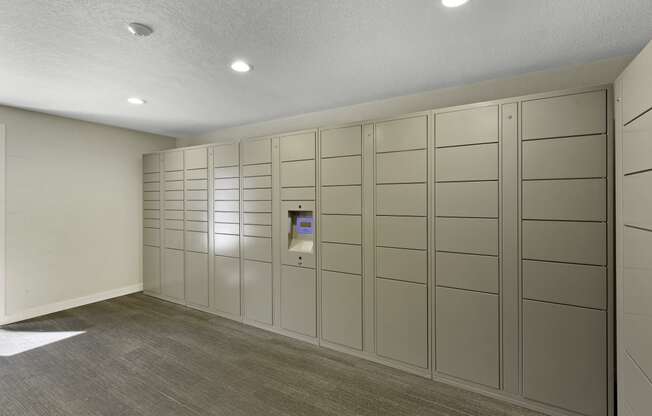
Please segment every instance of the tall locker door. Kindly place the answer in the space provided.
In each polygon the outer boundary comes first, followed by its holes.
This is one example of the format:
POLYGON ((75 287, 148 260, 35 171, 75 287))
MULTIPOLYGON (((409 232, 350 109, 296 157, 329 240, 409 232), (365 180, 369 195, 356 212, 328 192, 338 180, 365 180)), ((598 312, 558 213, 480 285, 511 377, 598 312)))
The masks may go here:
POLYGON ((375 180, 376 304, 376 343, 377 355, 421 369, 429 369, 428 344, 428 202, 428 117, 423 115, 375 123, 376 176, 375 180))
POLYGON ((281 249, 280 304, 280 324, 283 329, 305 336, 313 338, 317 336, 317 298, 315 222, 316 214, 315 198, 316 178, 316 131, 286 134, 279 137, 281 208, 281 223, 284 227, 280 232, 281 249))
MULTIPOLYGON (((241 242, 243 262, 244 314, 246 319, 269 325, 273 325, 273 275, 272 252, 272 142, 271 138, 266 138, 245 141, 241 143, 241 159, 242 219, 241 242)), ((229 246, 233 254, 238 253, 235 246, 229 246)), ((240 222, 234 216, 231 221, 240 222)))
POLYGON ((205 308, 209 307, 209 273, 208 234, 209 229, 208 216, 208 148, 203 147, 184 150, 184 169, 185 179, 184 214, 185 278, 185 299, 188 304, 205 308))
POLYGON ((495 388, 500 388, 499 256, 499 108, 496 104, 435 113, 436 172, 435 177, 435 237, 436 241, 435 274, 435 352, 436 372, 495 388))
POLYGON ((522 101, 521 106, 521 148, 522 156, 521 187, 522 301, 523 395, 527 398, 569 411, 592 416, 603 416, 609 413, 609 324, 612 266, 610 235, 610 171, 611 139, 607 125, 607 90, 596 91, 522 101))
POLYGON ((160 154, 155 153, 143 155, 143 288, 145 293, 160 294, 161 288, 161 189, 160 154))
POLYGON ((214 252, 214 307, 218 312, 236 316, 241 316, 240 239, 240 166, 239 143, 219 145, 213 146, 213 196, 214 222, 213 226, 214 252))
MULTIPOLYGON (((333 207, 327 214, 321 211, 320 220, 322 304, 321 310, 322 340, 360 350, 362 350, 362 213, 352 213, 332 201, 327 203, 333 207)), ((321 200, 336 197, 339 189, 356 189, 349 194, 358 200, 353 202, 361 207, 362 193, 362 124, 344 127, 324 129, 320 132, 321 200), (324 188, 330 192, 325 195, 324 188)))
POLYGON ((184 153, 180 149, 163 153, 164 158, 163 163, 164 170, 163 175, 163 253, 163 267, 161 293, 164 297, 181 302, 185 302, 184 231, 184 153))
POLYGON ((652 156, 652 43, 650 43, 616 81, 616 125, 617 205, 616 210, 619 214, 617 220, 617 279, 618 375, 618 406, 619 414, 634 416, 649 415, 652 408, 652 256, 652 156))

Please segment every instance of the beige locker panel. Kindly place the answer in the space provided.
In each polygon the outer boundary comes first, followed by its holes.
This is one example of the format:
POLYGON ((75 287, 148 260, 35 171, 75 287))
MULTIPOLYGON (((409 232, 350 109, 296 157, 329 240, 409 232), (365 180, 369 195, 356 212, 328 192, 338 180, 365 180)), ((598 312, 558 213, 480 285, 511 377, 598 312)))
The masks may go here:
POLYGON ((308 187, 315 186, 315 164, 314 160, 304 160, 302 161, 285 162, 281 163, 281 187, 308 187))
POLYGON ((235 167, 230 167, 214 168, 214 178, 217 179, 239 177, 238 168, 237 166, 235 167))
POLYGON ((241 142, 241 161, 243 165, 269 163, 271 163, 271 139, 263 139, 261 140, 248 140, 241 142))
POLYGON ((214 193, 214 198, 216 201, 225 200, 238 200, 239 198, 240 193, 238 189, 232 189, 228 190, 215 190, 214 193))
POLYGON ((239 178, 223 178, 221 179, 215 179, 214 182, 214 189, 217 190, 231 190, 235 189, 235 190, 239 189, 240 182, 239 178))
POLYGON ((628 174, 645 170, 652 169, 652 112, 648 112, 630 124, 622 128, 622 154, 623 174, 628 174))
POLYGON ((259 177, 245 177, 243 181, 243 188, 271 188, 272 184, 272 180, 271 176, 261 176, 259 177))
POLYGON ((245 224, 260 225, 272 225, 272 213, 243 213, 243 221, 245 224))
POLYGON ((143 219, 143 226, 146 228, 160 228, 160 221, 157 219, 143 219))
POLYGON ((362 220, 361 216, 345 215, 321 215, 321 240, 324 242, 344 243, 353 244, 361 244, 362 234, 362 220))
POLYGON ((164 201, 164 209, 167 210, 172 210, 176 211, 184 209, 184 205, 183 200, 179 200, 177 201, 164 201))
POLYGON ((360 155, 362 152, 362 146, 361 142, 362 134, 362 126, 357 125, 348 127, 330 129, 326 130, 322 130, 320 134, 321 138, 321 157, 333 157, 355 155, 360 155))
POLYGON ((436 114, 435 125, 435 139, 437 147, 463 145, 493 142, 498 141, 498 105, 481 107, 436 114))
POLYGON ((428 271, 427 251, 421 250, 395 249, 395 248, 378 247, 376 250, 376 276, 379 277, 416 283, 427 284, 428 271))
POLYGON ((473 217, 498 218, 498 199, 499 195, 498 188, 498 181, 483 181, 481 182, 459 182, 437 183, 435 188, 436 196, 435 194, 436 214, 438 216, 473 217))
POLYGON ((427 146, 427 118, 426 115, 383 122, 375 124, 376 148, 377 152, 387 152, 417 149, 425 149, 427 146))
POLYGON ((607 199, 607 188, 606 179, 580 179, 578 180, 526 181, 522 183, 523 219, 581 220, 600 221, 606 221, 607 199))
POLYGON ((208 232, 208 223, 205 221, 185 221, 185 230, 189 231, 202 232, 208 232))
POLYGON ((599 91, 526 101, 522 103, 522 134, 524 139, 531 139, 596 134, 606 133, 607 122, 606 111, 606 90, 599 91))
MULTIPOLYGON (((143 200, 146 201, 156 201, 160 200, 160 192, 156 191, 147 191, 143 192, 143 200)), ((166 194, 167 196, 167 191, 166 194)))
POLYGON ((150 182, 160 182, 160 173, 145 173, 143 176, 143 182, 147 183, 150 182))
POLYGON ((245 189, 243 192, 243 201, 260 200, 272 200, 272 189, 257 189, 249 190, 245 189))
POLYGON ((243 201, 243 212, 260 213, 272 213, 272 201, 243 201))
POLYGON ((164 224, 165 229, 170 230, 182 230, 184 229, 184 225, 183 220, 171 220, 165 219, 164 224))
POLYGON ((322 326, 322 337, 327 341, 353 348, 362 350, 362 280, 360 276, 324 271, 321 276, 322 282, 322 310, 321 314, 322 326))
POLYGON ((283 265, 281 272, 281 326, 285 329, 311 337, 316 337, 316 270, 310 269, 283 265))
POLYGON ((146 219, 160 219, 160 210, 151 210, 145 209, 143 212, 143 218, 146 219))
POLYGON ((143 244, 145 245, 156 246, 160 246, 160 230, 156 229, 148 228, 144 228, 143 231, 143 244))
POLYGON ((184 169, 183 151, 172 151, 164 153, 164 171, 179 171, 184 169))
POLYGON ((215 211, 232 212, 238 212, 240 208, 240 202, 238 201, 214 201, 214 207, 215 211))
POLYGON ((419 217, 398 217, 378 216, 376 219, 376 240, 377 246, 381 246, 398 248, 427 249, 427 219, 419 217))
POLYGON ((243 166, 242 169, 242 176, 246 177, 255 176, 267 176, 272 175, 272 166, 270 162, 266 164, 255 165, 243 166))
POLYGON ((176 180, 174 181, 168 181, 164 182, 164 190, 167 191, 176 191, 181 190, 181 192, 184 188, 184 181, 180 180, 176 180))
POLYGON ((208 212, 202 211, 186 211, 184 216, 185 220, 192 221, 201 221, 205 222, 208 221, 208 212))
MULTIPOLYGON (((648 229, 652 229, 652 170, 647 172, 632 174, 623 178, 622 186, 623 190, 623 224, 636 226, 648 229)), ((652 135, 649 139, 652 140, 652 135)))
POLYGON ((435 227, 436 249, 440 251, 446 251, 462 253, 492 255, 498 255, 498 219, 470 218, 437 218, 435 227))
POLYGON ((315 146, 316 132, 309 132, 280 137, 280 159, 282 162, 287 161, 292 161, 310 159, 315 159, 315 146))
MULTIPOLYGON (((168 210, 164 211, 164 218, 167 220, 183 220, 184 218, 184 211, 180 210, 168 210)), ((189 211, 185 213, 193 212, 194 211, 189 211)))
POLYGON ((207 211, 208 209, 208 201, 204 200, 205 201, 185 201, 184 208, 185 206, 185 210, 198 211, 207 211))
POLYGON ((335 271, 354 274, 362 274, 362 248, 358 245, 326 243, 322 243, 321 248, 321 268, 324 270, 335 271))
POLYGON ((143 209, 146 210, 159 210, 160 208, 160 201, 144 201, 143 204, 143 209))
POLYGON ((239 235, 240 231, 240 225, 238 224, 222 223, 215 223, 214 226, 214 233, 221 234, 226 234, 239 235))
POLYGON ((418 184, 401 184, 377 185, 376 190, 376 215, 400 215, 423 216, 427 216, 427 194, 426 183, 420 183, 418 184))
POLYGON ((162 295, 179 300, 183 300, 185 296, 184 291, 185 282, 184 281, 184 253, 182 250, 164 249, 163 262, 163 272, 161 280, 161 291, 162 295))
POLYGON ((207 162, 208 149, 204 147, 197 148, 189 149, 184 151, 185 169, 193 169, 206 168, 208 167, 207 162))
POLYGON ((462 379, 485 385, 494 388, 499 388, 500 363, 499 344, 499 300, 498 295, 438 287, 436 293, 436 359, 437 371, 462 379))
MULTIPOLYGON (((625 314, 639 315, 643 316, 647 315, 651 325, 652 323, 652 302, 649 301, 652 297, 652 259, 649 254, 652 249, 652 232, 640 229, 625 227, 624 232, 624 245, 626 256, 624 260, 624 269, 622 274, 623 298, 624 296, 623 310, 625 314)), ((652 375, 652 360, 651 362, 650 372, 652 375)), ((649 332, 652 337, 652 330, 649 332)))
POLYGON ((625 410, 627 409, 632 413, 625 413, 624 416, 646 416, 652 406, 652 383, 648 377, 632 359, 631 357, 625 354, 623 359, 622 378, 620 381, 627 388, 623 390, 623 402, 626 402, 625 410))
POLYGON ((385 183, 394 183, 425 182, 427 179, 427 155, 426 150, 418 150, 405 152, 376 154, 376 181, 378 184, 385 183))
POLYGON ((214 146, 213 151, 213 163, 214 167, 222 167, 237 166, 239 162, 239 143, 234 143, 232 144, 218 145, 214 146))
POLYGON ((605 267, 535 261, 527 261, 523 262, 523 297, 529 299, 591 308, 600 309, 607 309, 607 271, 605 267))
POLYGON ((143 173, 156 173, 160 172, 160 165, 159 163, 160 159, 159 154, 147 154, 143 156, 143 173))
POLYGON ((465 254, 438 252, 436 256, 435 266, 436 270, 435 276, 437 285, 453 288, 478 291, 499 294, 499 263, 497 257, 480 255, 465 254))
POLYGON ((185 173, 185 179, 190 180, 194 180, 207 179, 208 177, 208 169, 202 168, 204 169, 198 169, 186 170, 185 173))
POLYGON ((435 161, 436 181, 465 181, 494 180, 498 180, 498 164, 499 158, 498 156, 499 144, 482 144, 480 145, 475 145, 437 149, 435 153, 436 163, 435 161))
POLYGON ((523 390, 525 397, 586 415, 606 416, 607 396, 607 373, 606 328, 607 318, 605 312, 583 308, 525 300, 523 304, 523 390))
POLYGON ((147 183, 143 183, 143 190, 144 192, 157 191, 157 193, 160 189, 160 183, 156 182, 145 182, 147 183))
POLYGON ((240 259, 220 256, 214 256, 214 296, 215 308, 219 311, 235 315, 240 315, 240 259))
POLYGON ((164 175, 164 180, 167 181, 183 181, 184 179, 184 172, 182 171, 173 171, 171 172, 165 172, 164 175))
POLYGON ((362 176, 362 161, 360 156, 350 156, 346 157, 342 157, 322 159, 321 164, 321 182, 323 186, 336 185, 356 185, 361 184, 362 176))
POLYGON ((362 202, 361 197, 361 186, 338 186, 334 187, 325 187, 321 188, 321 208, 322 214, 347 214, 360 215, 362 202))
POLYGON ((606 225, 602 223, 572 222, 542 221, 523 221, 522 241, 523 259, 556 261, 596 265, 606 265, 607 235, 606 225))
POLYGON ((207 190, 208 188, 207 179, 196 179, 194 180, 187 180, 185 184, 186 184, 186 189, 189 190, 207 190))
POLYGON ((186 200, 207 200, 208 198, 208 191, 204 190, 188 190, 185 192, 185 196, 186 200))
POLYGON ((554 179, 577 178, 592 178, 603 177, 607 176, 606 137, 605 135, 583 137, 528 141, 522 143, 522 173, 523 179, 554 179))
POLYGON ((427 289, 425 285, 382 279, 376 279, 376 312, 377 322, 376 327, 377 353, 382 356, 423 368, 428 368, 428 341, 427 336, 428 332, 427 325, 428 318, 427 297, 427 289))
POLYGON ((244 259, 271 262, 272 260, 272 238, 247 237, 243 237, 243 241, 244 245, 243 249, 244 251, 243 255, 244 259))
POLYGON ((623 124, 627 123, 644 112, 650 109, 652 93, 652 75, 650 69, 652 66, 652 48, 649 44, 642 51, 625 70, 622 74, 622 99, 623 124))
POLYGON ((185 299, 188 303, 199 306, 209 307, 209 281, 208 258, 208 254, 197 253, 193 252, 185 252, 185 299))
POLYGON ((239 257, 240 253, 240 241, 239 236, 235 235, 216 234, 214 237, 214 247, 215 255, 221 256, 234 257, 239 257))
POLYGON ((315 187, 305 187, 303 188, 281 188, 281 199, 285 201, 311 201, 315 200, 315 187))
POLYGON ((185 249, 190 251, 202 253, 208 253, 208 233, 204 232, 185 231, 185 249))
MULTIPOLYGON (((636 363, 640 369, 647 375, 652 374, 652 357, 649 355, 652 350, 652 317, 649 315, 641 315, 625 313, 622 320, 623 330, 623 337, 622 344, 627 353, 636 363)), ((648 399, 652 400, 652 396, 648 399)))
POLYGON ((265 237, 272 238, 272 227, 264 225, 244 225, 243 227, 245 236, 261 237, 265 237))
MULTIPOLYGON (((167 201, 183 200, 184 199, 183 195, 183 191, 165 191, 164 195, 164 199, 167 201)), ((159 200, 158 193, 156 193, 157 195, 150 200, 159 200)))
POLYGON ((245 260, 243 265, 244 269, 243 277, 244 295, 243 297, 245 318, 272 325, 272 264, 254 261, 245 260))
POLYGON ((214 215, 214 220, 215 222, 224 223, 240 223, 239 219, 240 219, 239 213, 235 212, 215 212, 214 215))
POLYGON ((145 292, 160 293, 161 287, 160 249, 157 247, 143 246, 143 288, 145 292))

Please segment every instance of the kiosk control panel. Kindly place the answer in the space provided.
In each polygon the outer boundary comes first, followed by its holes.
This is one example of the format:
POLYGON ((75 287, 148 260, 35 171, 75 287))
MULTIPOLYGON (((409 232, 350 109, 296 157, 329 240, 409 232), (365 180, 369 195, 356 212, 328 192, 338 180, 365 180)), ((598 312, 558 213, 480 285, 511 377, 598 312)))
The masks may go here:
POLYGON ((286 201, 283 205, 283 211, 287 219, 287 231, 284 235, 285 243, 283 246, 283 263, 289 265, 299 266, 312 268, 315 267, 315 241, 314 202, 292 202, 286 201))

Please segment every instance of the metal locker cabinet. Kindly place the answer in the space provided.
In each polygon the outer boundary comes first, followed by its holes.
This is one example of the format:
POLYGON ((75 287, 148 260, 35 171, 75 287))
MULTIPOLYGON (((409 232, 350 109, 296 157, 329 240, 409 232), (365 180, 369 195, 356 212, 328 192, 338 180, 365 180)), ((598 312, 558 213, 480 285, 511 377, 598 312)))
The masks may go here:
POLYGON ((499 387, 500 362, 499 353, 499 300, 497 295, 472 291, 438 287, 436 295, 436 326, 437 330, 436 343, 437 357, 436 361, 437 371, 459 378, 495 388, 499 387))
POLYGON ((465 181, 498 180, 498 155, 499 147, 497 143, 488 144, 472 145, 456 147, 437 148, 435 155, 435 177, 438 182, 451 181, 465 181))
POLYGON ((436 205, 435 209, 438 216, 463 217, 498 217, 498 181, 484 181, 480 182, 443 182, 435 184, 435 201, 436 205))
POLYGON ((160 293, 161 287, 161 278, 160 274, 161 270, 160 263, 161 259, 160 252, 160 247, 148 246, 143 246, 143 288, 145 292, 157 294, 160 293))
POLYGON ((248 189, 265 188, 271 188, 272 185, 271 176, 258 176, 256 177, 247 177, 243 178, 243 186, 248 189))
POLYGON ((209 307, 209 281, 208 258, 208 254, 186 251, 185 256, 185 299, 190 304, 205 307, 209 307))
POLYGON ((244 296, 244 312, 247 319, 270 325, 272 324, 272 289, 273 285, 272 276, 272 263, 248 260, 244 260, 243 264, 244 270, 243 274, 244 296))
POLYGON ((255 225, 245 224, 243 227, 243 235, 250 237, 259 237, 272 238, 272 225, 255 225))
POLYGON ((326 129, 322 130, 320 134, 320 139, 321 157, 324 158, 342 156, 358 155, 362 154, 362 145, 361 141, 362 133, 362 125, 355 125, 355 126, 326 129))
POLYGON ((641 227, 652 230, 652 192, 649 191, 652 189, 652 171, 647 171, 624 177, 622 183, 623 213, 623 221, 629 224, 636 224, 641 227))
POLYGON ((427 249, 427 219, 424 217, 401 217, 379 216, 376 219, 376 242, 377 246, 397 248, 427 249))
POLYGON ((322 336, 325 340, 359 350, 362 350, 362 276, 335 272, 322 271, 322 336))
POLYGON ((272 175, 272 167, 271 163, 272 162, 254 165, 242 165, 242 176, 244 177, 267 176, 272 175))
POLYGON ((439 286, 499 294, 499 257, 458 253, 438 252, 436 255, 435 268, 436 266, 436 284, 439 286))
POLYGON ((607 136, 602 135, 526 141, 522 142, 523 179, 539 179, 594 178, 605 177, 607 173, 607 136))
POLYGON ((315 187, 300 187, 298 188, 281 188, 281 200, 288 201, 315 201, 315 187))
POLYGON ((268 139, 257 139, 255 140, 246 140, 241 143, 241 164, 244 165, 256 164, 271 163, 271 141, 268 139))
POLYGON ((376 184, 395 183, 425 182, 427 177, 427 155, 426 150, 414 150, 410 151, 406 151, 386 153, 377 153, 376 158, 376 184))
POLYGON ((427 183, 414 183, 412 184, 385 184, 377 185, 376 190, 376 215, 383 215, 427 216, 427 183))
POLYGON ((355 274, 362 274, 362 257, 361 246, 349 244, 327 243, 322 243, 321 248, 322 269, 324 270, 341 272, 355 274))
POLYGON ((438 113, 435 125, 435 141, 436 147, 455 146, 486 143, 498 141, 498 117, 499 113, 497 105, 481 107, 438 113))
POLYGON ((214 262, 215 284, 214 291, 215 307, 218 311, 234 315, 240 315, 240 260, 237 258, 232 258, 220 256, 214 256, 214 262))
POLYGON ((498 220, 489 218, 436 218, 436 250, 443 251, 474 254, 498 255, 498 220))
POLYGON ((627 125, 622 128, 622 173, 624 175, 647 170, 650 168, 650 159, 649 155, 652 154, 652 140, 649 139, 650 131, 652 131, 652 117, 648 114, 627 125))
POLYGON ((315 148, 316 136, 315 132, 308 132, 304 133, 300 133, 285 135, 280 138, 280 158, 281 162, 290 161, 306 160, 315 158, 315 148))
POLYGON ((285 329, 311 337, 316 337, 316 273, 315 269, 283 265, 281 275, 281 325, 285 329))
POLYGON ((417 116, 415 117, 404 118, 377 123, 375 127, 376 131, 376 152, 382 152, 403 151, 417 149, 425 149, 427 146, 427 116, 417 116))
POLYGON ((272 212, 272 201, 243 201, 243 211, 251 213, 268 213, 272 212))
POLYGON ((607 239, 607 232, 605 223, 555 221, 523 221, 522 233, 523 259, 543 260, 598 265, 606 265, 607 239))
POLYGON ((427 275, 428 265, 427 252, 423 250, 404 249, 400 249, 385 247, 376 247, 376 276, 389 279, 425 284, 427 281, 427 275))
POLYGON ((161 291, 162 295, 179 301, 183 301, 185 297, 184 262, 184 250, 171 249, 165 248, 163 251, 164 255, 163 264, 163 273, 161 281, 161 291))
POLYGON ((161 156, 157 153, 143 155, 143 245, 142 249, 143 263, 142 262, 143 288, 145 293, 160 294, 161 286, 161 223, 160 219, 161 183, 161 156))
POLYGON ((299 161, 281 162, 281 187, 311 187, 315 186, 315 164, 314 160, 303 160, 299 161))
POLYGON ((270 262, 272 261, 272 240, 269 238, 251 237, 245 236, 243 239, 243 255, 244 259, 270 262))
POLYGON ((323 159, 321 162, 321 186, 346 185, 357 185, 361 184, 362 176, 362 164, 360 156, 349 156, 345 157, 338 157, 323 159))
POLYGON ((607 189, 606 179, 573 179, 575 180, 525 181, 522 188, 523 208, 523 219, 548 219, 605 221, 607 217, 606 189, 607 189))
POLYGON ((338 215, 321 215, 321 238, 322 242, 337 243, 356 244, 360 245, 362 242, 361 238, 362 234, 362 217, 357 215, 348 215, 340 214, 338 215))
POLYGON ((324 214, 343 214, 360 215, 362 207, 361 186, 338 186, 336 187, 322 187, 321 192, 321 212, 324 214))

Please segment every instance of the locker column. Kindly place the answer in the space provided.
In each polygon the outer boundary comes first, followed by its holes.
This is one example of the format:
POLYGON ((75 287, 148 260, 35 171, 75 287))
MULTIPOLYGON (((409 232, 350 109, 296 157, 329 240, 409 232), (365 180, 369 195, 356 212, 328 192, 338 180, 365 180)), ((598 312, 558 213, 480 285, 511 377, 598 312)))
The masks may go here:
POLYGON ((322 328, 321 336, 323 340, 359 350, 362 350, 362 218, 361 211, 362 189, 362 125, 325 129, 320 131, 321 197, 320 221, 322 302, 321 315, 322 328))
POLYGON ((214 222, 213 226, 214 236, 214 309, 221 313, 237 317, 241 316, 240 241, 240 178, 239 143, 219 145, 213 146, 213 154, 214 222))
POLYGON ((608 394, 607 373, 607 338, 610 256, 608 252, 608 156, 606 90, 532 100, 522 102, 522 227, 523 393, 525 397, 570 411, 592 416, 606 415, 608 394))
POLYGON ((202 147, 184 150, 185 195, 184 206, 185 213, 184 217, 185 275, 185 299, 188 304, 207 309, 209 305, 209 267, 208 242, 208 148, 202 147))
POLYGON ((424 115, 375 123, 376 176, 375 180, 376 298, 376 342, 378 355, 422 370, 429 368, 428 315, 428 233, 427 209, 428 163, 428 117, 424 115))
POLYGON ((155 294, 160 294, 161 285, 161 194, 160 154, 155 153, 143 155, 143 288, 146 293, 155 294))
POLYGON ((163 266, 161 284, 161 295, 172 300, 184 302, 185 298, 184 257, 184 155, 182 150, 165 152, 163 161, 164 173, 164 218, 163 241, 163 266))
POLYGON ((316 279, 317 251, 315 232, 316 206, 315 202, 316 168, 315 162, 316 148, 316 131, 311 131, 284 135, 279 138, 280 151, 281 230, 281 240, 280 319, 281 328, 312 339, 317 337, 317 283, 316 279))
POLYGON ((435 360, 437 372, 450 376, 495 388, 500 388, 499 261, 499 117, 498 105, 436 113, 435 120, 436 167, 435 224, 436 251, 435 266, 436 295, 435 300, 435 360))
POLYGON ((242 200, 242 215, 243 229, 241 230, 243 254, 243 283, 244 291, 243 298, 245 319, 268 325, 273 325, 273 306, 272 209, 272 138, 264 138, 241 142, 242 187, 243 191, 242 200))

